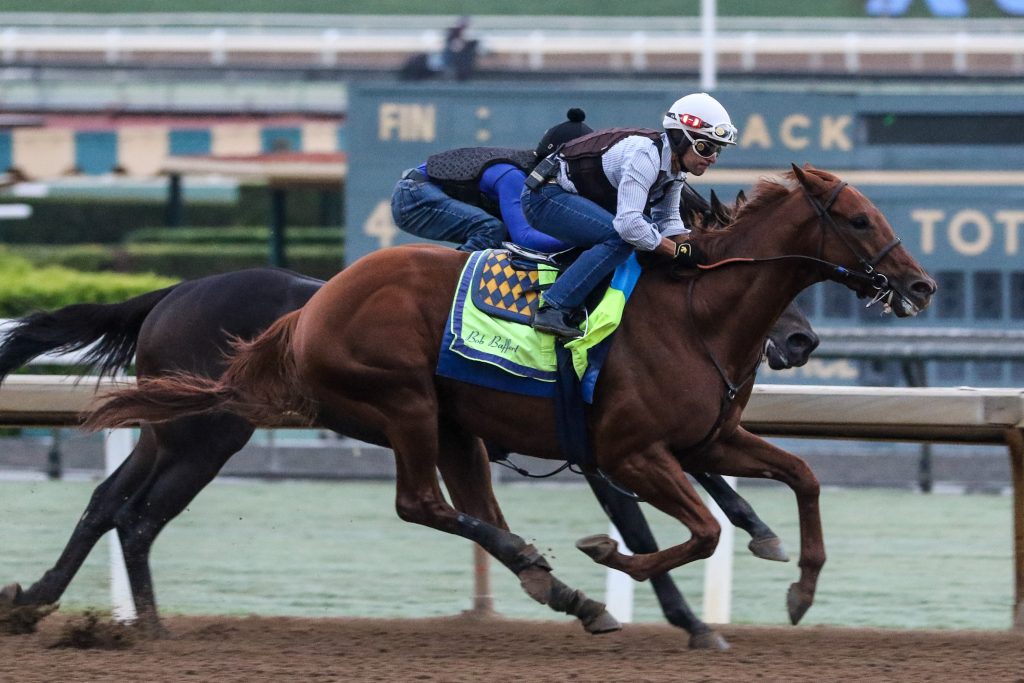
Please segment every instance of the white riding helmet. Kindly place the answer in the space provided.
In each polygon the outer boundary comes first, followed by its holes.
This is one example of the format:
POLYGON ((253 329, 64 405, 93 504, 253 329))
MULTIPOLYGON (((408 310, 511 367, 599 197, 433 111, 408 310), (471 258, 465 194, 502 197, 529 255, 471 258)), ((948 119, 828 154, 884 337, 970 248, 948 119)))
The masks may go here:
POLYGON ((692 143, 692 133, 721 145, 736 145, 738 132, 725 108, 715 99, 707 93, 694 93, 678 99, 670 108, 663 119, 663 126, 666 131, 681 130, 692 143))

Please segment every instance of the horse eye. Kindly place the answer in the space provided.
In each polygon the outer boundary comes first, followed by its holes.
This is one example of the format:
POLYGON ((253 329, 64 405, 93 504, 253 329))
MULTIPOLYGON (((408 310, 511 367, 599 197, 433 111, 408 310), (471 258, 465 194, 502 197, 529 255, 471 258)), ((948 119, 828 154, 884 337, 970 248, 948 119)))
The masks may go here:
POLYGON ((864 230, 870 227, 870 222, 866 216, 861 215, 854 217, 850 220, 851 227, 857 230, 864 230))

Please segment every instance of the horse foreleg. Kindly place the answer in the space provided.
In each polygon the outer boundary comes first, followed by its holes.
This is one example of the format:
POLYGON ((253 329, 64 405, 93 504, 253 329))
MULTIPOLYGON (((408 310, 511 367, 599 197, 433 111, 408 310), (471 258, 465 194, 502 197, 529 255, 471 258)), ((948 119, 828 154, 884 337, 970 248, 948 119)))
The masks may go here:
POLYGON ((800 580, 791 585, 787 597, 787 607, 792 624, 797 624, 813 602, 818 576, 826 559, 819 505, 819 483, 811 470, 802 459, 775 446, 741 428, 727 438, 717 442, 708 454, 701 457, 701 465, 708 471, 734 476, 775 479, 788 485, 796 495, 799 518, 801 544, 799 562, 800 580))
POLYGON ((601 465, 612 478, 637 493, 642 499, 683 523, 691 532, 691 538, 686 542, 663 550, 629 556, 618 552, 616 542, 603 534, 580 539, 576 546, 599 563, 624 572, 636 580, 643 581, 695 560, 710 557, 717 545, 721 528, 687 478, 678 462, 664 446, 654 445, 645 450, 601 465))
POLYGON ((789 558, 780 539, 758 516, 750 504, 735 491, 720 475, 703 473, 689 473, 701 485, 716 502, 733 525, 746 531, 752 537, 747 548, 757 557, 773 561, 788 562, 789 558))
POLYGON ((525 592, 538 602, 548 605, 552 610, 577 616, 589 633, 603 633, 618 630, 622 627, 607 611, 602 603, 590 599, 581 591, 573 589, 552 575, 550 565, 534 546, 528 544, 519 536, 506 529, 467 513, 457 511, 444 499, 435 472, 435 464, 440 466, 442 461, 435 448, 431 454, 430 444, 444 444, 449 451, 444 457, 447 484, 459 491, 460 503, 464 508, 488 510, 493 504, 495 522, 505 523, 489 480, 481 477, 479 468, 467 468, 470 473, 476 472, 478 489, 474 491, 463 479, 467 472, 451 464, 460 459, 479 459, 478 445, 474 439, 469 450, 457 448, 462 438, 459 434, 439 434, 434 420, 420 421, 422 428, 416 429, 412 420, 404 419, 395 423, 403 426, 388 434, 396 459, 396 510, 401 519, 464 537, 477 543, 518 577, 525 592))
MULTIPOLYGON (((634 553, 652 553, 658 551, 657 543, 638 503, 627 495, 617 490, 602 477, 591 474, 585 474, 587 481, 603 509, 617 529, 628 547, 634 553)), ((669 623, 690 633, 689 647, 696 649, 725 649, 729 647, 724 638, 696 616, 668 573, 651 577, 650 581, 663 613, 669 623)))

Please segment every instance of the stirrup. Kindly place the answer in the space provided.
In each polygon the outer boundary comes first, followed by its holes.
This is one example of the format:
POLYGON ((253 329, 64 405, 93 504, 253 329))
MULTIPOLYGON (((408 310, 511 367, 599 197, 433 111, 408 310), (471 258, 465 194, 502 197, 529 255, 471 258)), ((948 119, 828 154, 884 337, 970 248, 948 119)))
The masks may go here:
POLYGON ((542 263, 548 265, 561 269, 563 266, 556 260, 558 256, 565 252, 556 252, 550 253, 542 252, 532 249, 510 242, 502 242, 502 247, 514 255, 532 262, 542 263))

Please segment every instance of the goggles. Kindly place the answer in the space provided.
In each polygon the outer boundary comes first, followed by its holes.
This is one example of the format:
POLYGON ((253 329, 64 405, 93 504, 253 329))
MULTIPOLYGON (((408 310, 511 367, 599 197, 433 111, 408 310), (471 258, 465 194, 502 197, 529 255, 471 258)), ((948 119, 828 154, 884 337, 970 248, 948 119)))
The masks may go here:
POLYGON ((725 149, 726 145, 713 142, 703 138, 694 138, 689 132, 684 129, 683 132, 687 139, 691 142, 692 148, 697 155, 705 159, 709 159, 720 153, 725 149))

